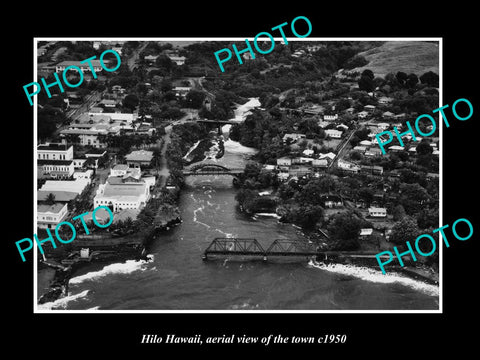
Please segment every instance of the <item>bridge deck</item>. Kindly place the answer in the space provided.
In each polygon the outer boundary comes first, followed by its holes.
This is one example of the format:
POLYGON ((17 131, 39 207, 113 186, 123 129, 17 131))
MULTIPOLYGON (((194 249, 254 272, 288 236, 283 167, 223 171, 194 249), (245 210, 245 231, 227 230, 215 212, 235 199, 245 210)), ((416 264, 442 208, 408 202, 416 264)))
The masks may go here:
MULTIPOLYGON (((301 241, 280 239, 274 241, 267 250, 263 249, 256 239, 226 238, 216 238, 207 248, 204 252, 204 259, 207 259, 209 255, 242 256, 258 256, 262 257, 283 256, 304 256, 308 257, 313 256, 318 256, 326 258, 330 256, 357 258, 376 258, 376 253, 357 253, 359 252, 352 253, 340 251, 322 251, 318 249, 312 244, 301 241)), ((387 258, 386 254, 379 257, 382 258, 387 258)))
POLYGON ((238 175, 242 174, 244 170, 242 169, 232 169, 229 171, 217 171, 213 170, 201 171, 193 171, 185 170, 184 169, 183 174, 188 176, 189 175, 238 175))

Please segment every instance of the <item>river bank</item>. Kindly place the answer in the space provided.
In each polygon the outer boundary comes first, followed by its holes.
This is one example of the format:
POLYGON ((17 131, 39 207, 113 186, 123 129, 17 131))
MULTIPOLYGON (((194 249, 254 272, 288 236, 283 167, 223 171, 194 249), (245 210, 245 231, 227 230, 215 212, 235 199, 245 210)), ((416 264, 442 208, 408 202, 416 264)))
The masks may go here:
MULTIPOLYGON (((317 248, 321 251, 333 251, 337 250, 329 239, 326 230, 316 227, 313 229, 306 229, 296 224, 284 207, 278 207, 278 200, 279 196, 277 190, 271 187, 259 189, 257 192, 255 204, 251 204, 249 209, 245 208, 236 196, 239 211, 248 216, 253 220, 257 220, 260 217, 268 217, 277 219, 278 223, 288 224, 300 231, 307 241, 314 243, 317 248)), ((375 271, 379 270, 378 263, 375 257, 369 259, 358 257, 349 257, 348 255, 360 255, 382 252, 377 248, 373 247, 367 240, 359 241, 359 249, 355 251, 346 251, 344 257, 340 256, 330 257, 329 263, 348 264, 360 266, 365 266, 375 271)), ((439 274, 438 267, 434 266, 428 266, 422 263, 410 262, 408 266, 404 267, 394 265, 388 266, 394 271, 415 280, 419 280, 429 284, 438 285, 439 281, 439 274)), ((239 143, 232 144, 232 140, 228 138, 228 133, 230 129, 231 125, 227 125, 223 127, 223 136, 217 138, 226 139, 226 143, 229 144, 228 150, 235 149, 243 146, 239 143)), ((223 152, 220 154, 215 152, 219 149, 211 146, 208 152, 199 153, 199 159, 204 159, 207 154, 209 159, 214 158, 218 159, 223 157, 223 152)), ((245 112, 240 112, 236 113, 236 120, 240 122, 244 120, 253 103, 249 103, 245 108, 245 112)), ((234 177, 233 184, 238 187, 238 180, 234 177)), ((216 138, 211 136, 208 141, 214 142, 216 138)), ((249 156, 253 154, 250 148, 247 148, 249 156)))

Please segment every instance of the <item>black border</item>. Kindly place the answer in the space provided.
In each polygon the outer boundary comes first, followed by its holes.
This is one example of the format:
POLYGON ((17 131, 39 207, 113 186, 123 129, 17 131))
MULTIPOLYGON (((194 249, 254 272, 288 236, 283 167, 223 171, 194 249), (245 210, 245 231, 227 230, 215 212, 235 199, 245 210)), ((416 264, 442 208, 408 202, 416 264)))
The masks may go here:
POLYGON ((125 350, 162 356, 167 347, 161 344, 140 345, 141 334, 214 335, 236 335, 266 336, 270 334, 317 336, 327 333, 347 334, 348 340, 346 345, 286 346, 184 346, 176 345, 167 348, 177 353, 185 349, 197 352, 216 351, 231 354, 254 350, 258 355, 266 351, 278 351, 284 354, 311 351, 319 356, 342 353, 346 350, 364 350, 358 356, 387 356, 398 352, 406 356, 437 353, 439 349, 455 347, 464 350, 473 348, 475 332, 469 329, 469 320, 476 311, 475 282, 475 263, 478 229, 470 240, 465 242, 453 241, 450 249, 444 249, 444 314, 33 314, 33 273, 32 256, 22 263, 13 242, 32 235, 33 173, 33 111, 26 101, 22 86, 33 79, 33 38, 51 36, 94 36, 177 37, 182 36, 249 37, 300 15, 307 16, 313 25, 312 37, 443 37, 444 104, 452 104, 457 98, 468 98, 475 108, 473 118, 464 122, 453 120, 449 129, 444 129, 443 146, 443 167, 444 225, 462 217, 468 218, 478 228, 478 216, 472 207, 476 190, 476 147, 478 96, 473 89, 478 81, 475 7, 457 2, 447 8, 433 7, 424 10, 416 3, 384 4, 314 4, 307 9, 301 4, 274 3, 263 9, 243 3, 222 4, 202 3, 193 7, 185 3, 174 9, 160 3, 103 4, 98 10, 94 4, 60 6, 58 11, 53 4, 33 5, 39 8, 9 10, 22 16, 18 24, 4 24, 5 50, 3 58, 4 92, 6 115, 4 119, 4 137, 8 144, 4 156, 4 189, 9 195, 3 206, 8 209, 4 228, 7 233, 2 244, 7 265, 4 271, 7 282, 3 295, 10 303, 4 310, 12 313, 12 321, 6 324, 8 334, 7 345, 18 351, 28 344, 39 354, 67 354, 83 351, 92 354, 125 354, 125 350))

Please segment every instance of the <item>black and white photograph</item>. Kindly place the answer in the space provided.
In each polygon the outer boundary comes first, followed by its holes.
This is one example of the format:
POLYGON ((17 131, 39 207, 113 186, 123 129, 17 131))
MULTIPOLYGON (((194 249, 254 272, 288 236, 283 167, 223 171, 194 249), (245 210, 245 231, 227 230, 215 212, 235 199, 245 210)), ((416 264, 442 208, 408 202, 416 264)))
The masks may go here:
POLYGON ((432 234, 440 225, 441 124, 433 111, 439 108, 441 39, 344 39, 329 41, 318 39, 290 39, 287 44, 261 37, 244 41, 237 39, 193 41, 189 39, 92 40, 37 40, 37 83, 44 84, 37 96, 37 239, 54 238, 37 248, 37 311, 60 310, 224 310, 228 311, 317 310, 440 310, 440 277, 438 235, 414 244, 418 249, 399 257, 393 249, 403 254, 420 234, 432 234), (234 54, 231 60, 220 63, 226 56, 221 52, 234 54), (422 114, 432 114, 431 118, 415 120, 422 114), (57 75, 64 88, 54 85, 57 75))

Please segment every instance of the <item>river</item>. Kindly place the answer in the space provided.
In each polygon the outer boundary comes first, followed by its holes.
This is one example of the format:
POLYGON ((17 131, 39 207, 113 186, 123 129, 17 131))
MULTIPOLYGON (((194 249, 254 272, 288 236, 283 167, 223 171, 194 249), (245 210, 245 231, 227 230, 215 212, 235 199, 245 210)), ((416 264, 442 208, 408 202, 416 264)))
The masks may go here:
MULTIPOLYGON (((437 310, 439 306, 439 288, 392 272, 385 275, 374 269, 350 265, 334 264, 326 265, 305 260, 289 261, 241 261, 229 259, 202 261, 202 253, 215 237, 240 237, 255 238, 266 248, 275 238, 295 239, 304 237, 301 230, 291 225, 279 223, 275 217, 267 216, 248 217, 238 211, 235 199, 236 190, 232 187, 232 178, 228 176, 198 176, 188 178, 179 200, 183 223, 167 231, 154 240, 149 249, 149 260, 129 261, 107 265, 101 264, 91 264, 79 271, 70 281, 69 295, 54 302, 39 305, 38 309, 74 310, 293 310, 437 310)), ((255 151, 231 140, 226 140, 224 157, 215 161, 235 167, 242 166, 255 151)), ((249 103, 237 109, 236 119, 240 121, 251 106, 259 106, 258 101, 252 98, 249 103)), ((227 137, 229 128, 225 126, 224 131, 227 137)))

